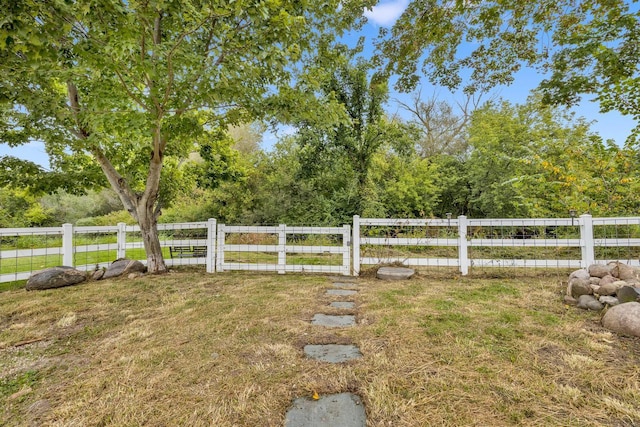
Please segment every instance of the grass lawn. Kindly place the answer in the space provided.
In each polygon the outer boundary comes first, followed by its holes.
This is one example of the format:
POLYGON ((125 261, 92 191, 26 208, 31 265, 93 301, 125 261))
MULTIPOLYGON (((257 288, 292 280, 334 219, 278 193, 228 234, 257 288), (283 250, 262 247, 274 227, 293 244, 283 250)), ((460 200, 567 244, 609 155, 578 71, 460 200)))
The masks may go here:
POLYGON ((477 425, 616 426, 640 424, 640 339, 616 336, 599 326, 599 314, 566 307, 561 303, 564 286, 555 278, 473 278, 421 276, 405 282, 382 282, 368 276, 359 280, 360 293, 354 297, 358 326, 341 329, 326 329, 309 324, 314 313, 338 313, 326 305, 333 300, 323 294, 332 282, 324 276, 235 273, 206 274, 203 269, 188 269, 162 276, 95 282, 36 293, 17 289, 0 292, 0 425, 113 426, 166 425, 213 426, 281 426, 293 398, 349 391, 359 394, 365 404, 369 426, 477 425), (339 366, 308 360, 303 353, 304 344, 356 343, 364 357, 339 366))

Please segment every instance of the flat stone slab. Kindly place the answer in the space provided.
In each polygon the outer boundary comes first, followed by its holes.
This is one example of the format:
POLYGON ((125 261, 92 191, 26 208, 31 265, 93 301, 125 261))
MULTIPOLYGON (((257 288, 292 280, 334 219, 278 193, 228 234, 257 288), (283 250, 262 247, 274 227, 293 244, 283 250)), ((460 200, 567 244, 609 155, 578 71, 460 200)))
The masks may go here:
POLYGON ((403 280, 408 279, 415 274, 415 270, 410 268, 398 267, 380 267, 377 272, 377 278, 384 280, 403 280))
POLYGON ((327 296, 328 295, 341 296, 349 296, 357 294, 357 290, 334 289, 330 289, 326 291, 327 296))
POLYGON ((353 282, 355 283, 358 279, 357 277, 347 276, 329 276, 328 279, 334 282, 353 282))
POLYGON ((351 289, 357 286, 355 283, 338 282, 334 282, 333 284, 332 282, 332 286, 336 288, 349 288, 351 289))
POLYGON ((330 307, 341 309, 351 309, 355 308, 355 303, 353 302, 335 301, 337 302, 331 302, 330 307))
POLYGON ((340 363, 355 359, 362 357, 362 355, 358 347, 351 345, 325 344, 327 345, 307 345, 304 347, 304 351, 307 357, 324 362, 335 363, 340 363))
POLYGON ((349 393, 341 393, 332 395, 323 396, 317 401, 301 398, 295 399, 292 406, 286 414, 285 423, 285 427, 366 427, 366 415, 364 406, 359 396, 349 393))
POLYGON ((337 315, 315 314, 312 319, 311 323, 314 325, 329 327, 338 327, 355 326, 355 315, 337 315))

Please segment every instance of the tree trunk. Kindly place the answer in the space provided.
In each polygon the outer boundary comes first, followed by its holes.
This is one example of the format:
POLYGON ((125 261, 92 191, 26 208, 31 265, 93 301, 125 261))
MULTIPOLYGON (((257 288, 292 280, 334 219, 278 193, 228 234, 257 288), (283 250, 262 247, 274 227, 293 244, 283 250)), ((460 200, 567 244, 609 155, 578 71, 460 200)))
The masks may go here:
POLYGON ((138 210, 138 219, 147 259, 147 272, 157 274, 168 272, 162 254, 162 250, 157 229, 157 222, 153 207, 145 208, 145 206, 140 206, 138 210))

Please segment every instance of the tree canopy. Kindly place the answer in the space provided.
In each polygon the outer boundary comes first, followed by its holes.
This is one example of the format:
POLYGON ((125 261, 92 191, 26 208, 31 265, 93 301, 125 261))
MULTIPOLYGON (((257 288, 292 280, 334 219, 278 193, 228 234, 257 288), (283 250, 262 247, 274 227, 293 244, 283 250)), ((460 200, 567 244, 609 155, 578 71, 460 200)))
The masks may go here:
POLYGON ((634 3, 623 0, 552 0, 511 2, 464 0, 449 1, 439 0, 413 0, 390 31, 383 30, 379 46, 387 61, 387 72, 399 74, 398 86, 406 90, 414 88, 423 73, 434 83, 450 88, 462 88, 468 93, 482 92, 497 85, 511 83, 515 72, 524 67, 533 67, 546 76, 541 85, 545 102, 572 105, 579 101, 582 95, 595 95, 603 111, 615 110, 640 120, 640 10, 634 3))
POLYGON ((224 125, 276 113, 272 109, 285 101, 273 101, 300 78, 295 66, 321 43, 326 44, 361 17, 363 2, 328 1, 324 2, 271 0, 222 2, 214 0, 130 0, 22 1, 2 0, 0 6, 4 15, 0 28, 1 112, 0 141, 13 146, 34 139, 43 140, 56 168, 69 155, 85 156, 99 166, 125 207, 141 226, 149 271, 160 272, 165 270, 157 235, 156 222, 161 212, 163 197, 162 170, 178 164, 167 160, 185 158, 195 142, 224 125))

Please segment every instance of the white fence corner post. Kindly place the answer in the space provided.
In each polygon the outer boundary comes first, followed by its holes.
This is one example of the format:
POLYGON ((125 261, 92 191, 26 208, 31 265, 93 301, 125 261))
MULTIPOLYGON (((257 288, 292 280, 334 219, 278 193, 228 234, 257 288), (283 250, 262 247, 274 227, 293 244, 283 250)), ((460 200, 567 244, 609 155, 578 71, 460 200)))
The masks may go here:
POLYGON ((215 273, 216 269, 216 219, 209 218, 207 224, 207 246, 206 269, 207 273, 215 273))
POLYGON ((217 226, 217 234, 216 257, 215 256, 216 263, 216 272, 223 272, 225 244, 225 224, 220 224, 220 222, 217 226))
POLYGON ((350 248, 351 244, 351 225, 343 225, 343 268, 342 275, 347 276, 351 275, 351 267, 350 262, 351 256, 351 252, 350 248))
POLYGON ((278 274, 285 274, 286 260, 286 225, 280 223, 278 233, 279 238, 278 243, 278 274))
POLYGON ((468 226, 467 217, 463 215, 458 217, 458 242, 459 264, 460 273, 464 276, 468 275, 469 264, 468 253, 468 245, 467 236, 468 226))
POLYGON ((126 258, 126 223, 121 222, 117 224, 118 229, 117 234, 117 254, 116 258, 121 259, 126 258))
POLYGON ((581 253, 582 257, 581 261, 582 265, 582 268, 587 268, 595 262, 595 257, 593 225, 593 217, 589 214, 584 214, 580 216, 581 253))
POLYGON ((62 252, 63 256, 62 263, 65 266, 74 267, 73 240, 73 224, 67 223, 62 225, 62 252))
POLYGON ((359 276, 360 270, 360 219, 359 215, 354 215, 353 220, 353 225, 352 232, 353 236, 352 241, 353 267, 353 276, 359 276))

